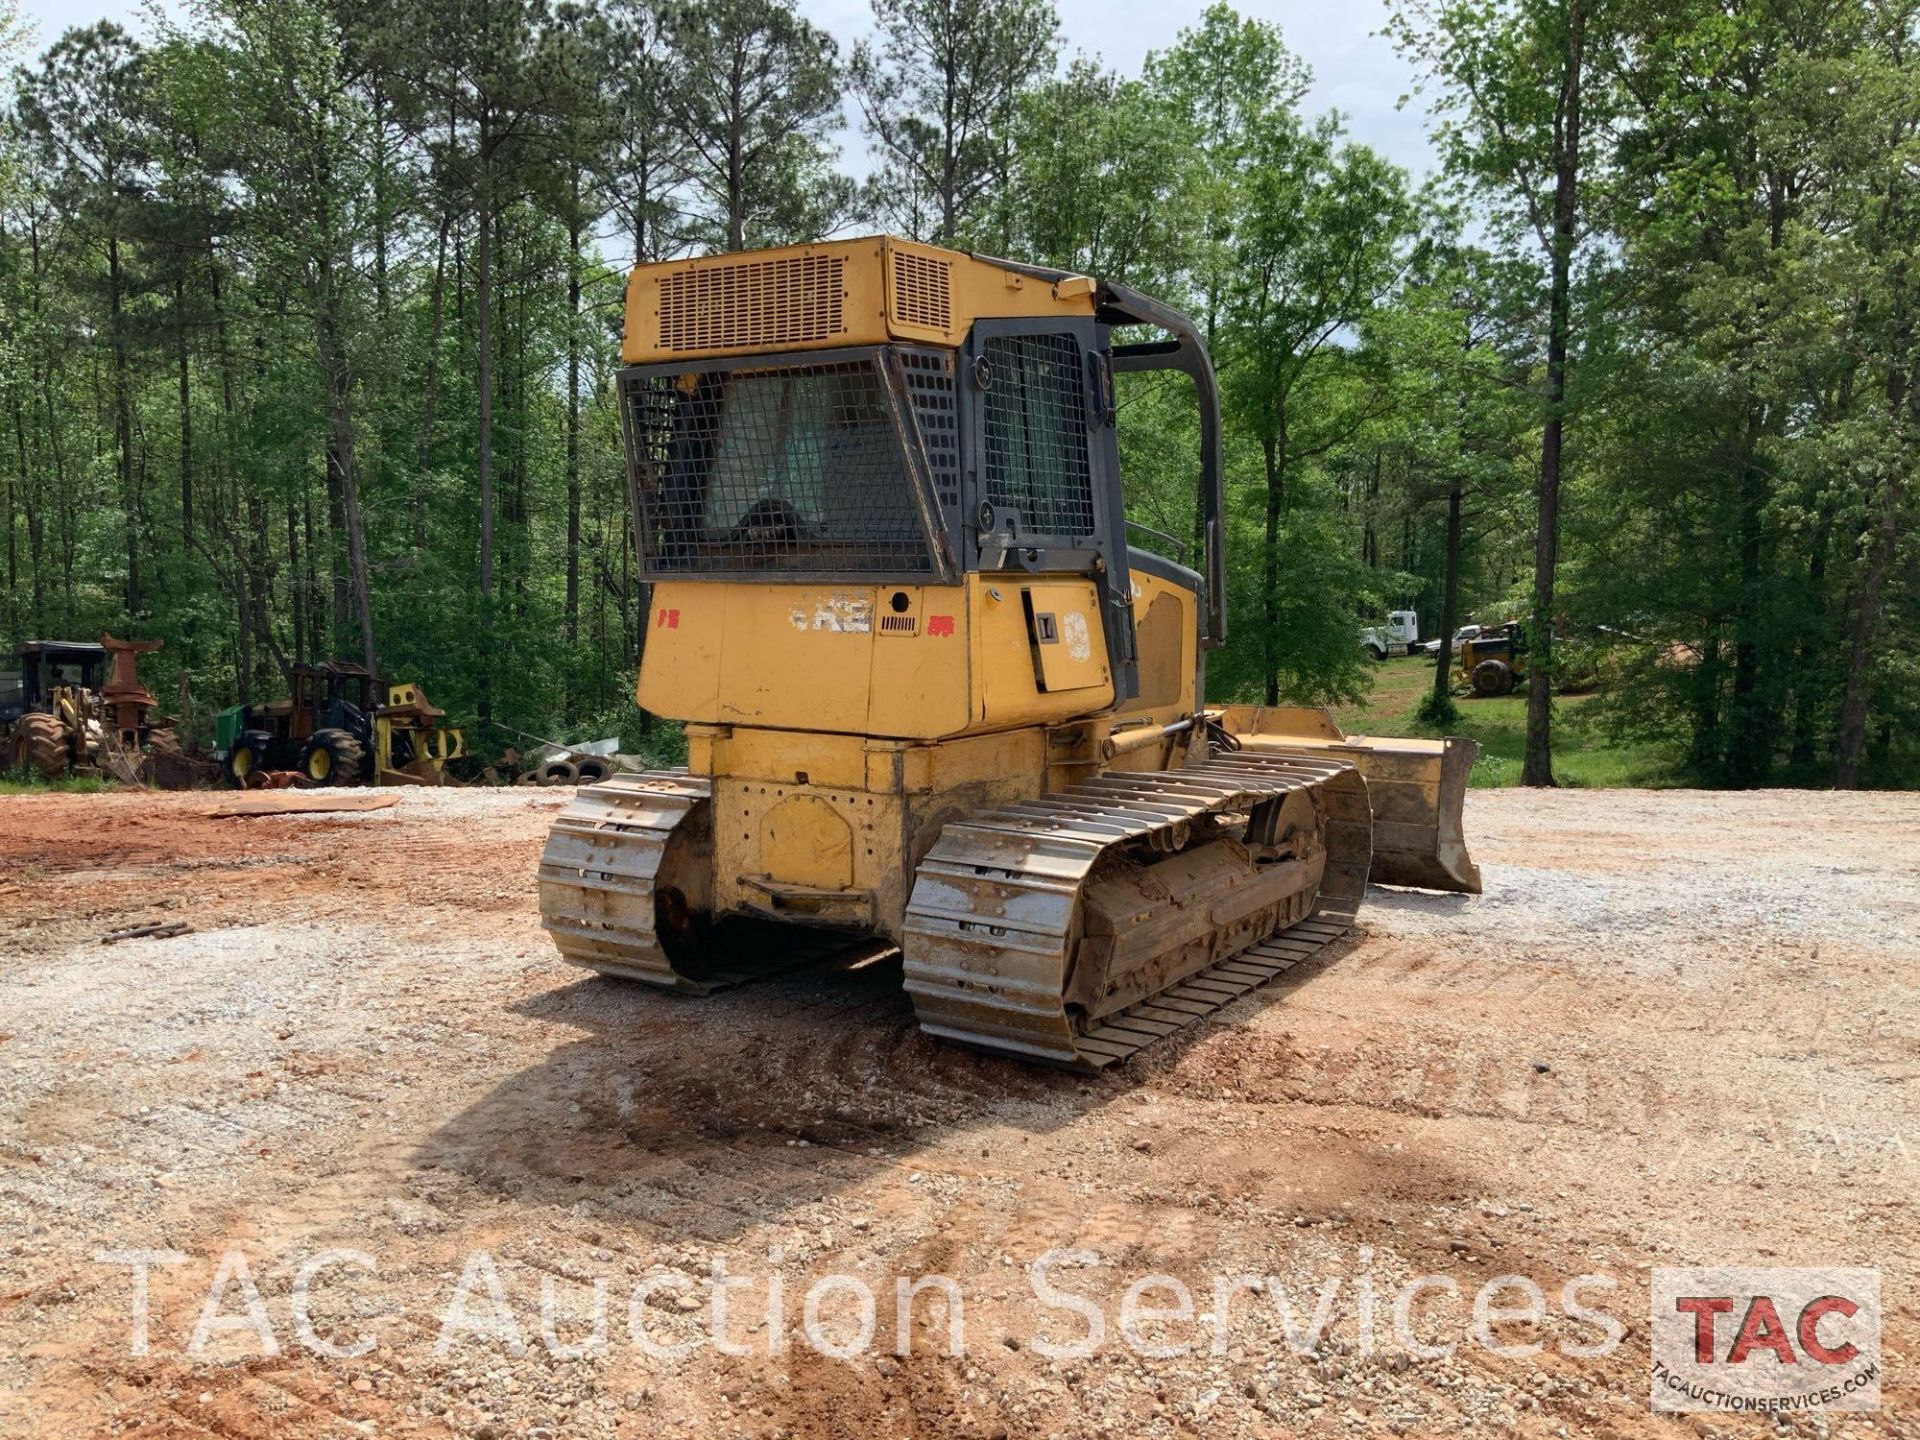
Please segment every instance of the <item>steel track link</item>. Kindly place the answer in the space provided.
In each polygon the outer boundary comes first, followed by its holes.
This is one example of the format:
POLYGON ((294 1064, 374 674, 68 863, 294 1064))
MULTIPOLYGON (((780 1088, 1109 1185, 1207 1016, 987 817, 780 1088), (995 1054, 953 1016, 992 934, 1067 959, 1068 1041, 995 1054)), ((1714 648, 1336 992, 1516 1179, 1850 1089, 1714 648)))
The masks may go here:
POLYGON ((706 994, 717 982, 677 971, 659 936, 655 885, 674 832, 710 802, 711 781, 678 768, 615 776, 579 790, 551 827, 538 870, 542 923, 567 961, 607 974, 693 994, 706 994))
POLYGON ((675 838, 704 819, 711 795, 711 780, 679 768, 615 776, 582 789, 551 826, 538 871, 542 922, 566 960, 611 977, 629 979, 692 996, 702 996, 847 950, 860 941, 844 934, 786 928, 773 937, 766 926, 703 932, 698 943, 683 940, 671 951, 660 930, 661 908, 656 886, 675 838))
POLYGON ((1371 856, 1371 815, 1364 781, 1350 763, 1304 756, 1241 753, 1221 754, 1195 767, 1167 772, 1114 772, 1035 800, 950 825, 921 863, 908 907, 903 945, 905 982, 924 1030, 980 1048, 1091 1072, 1117 1062, 1218 1009, 1315 953, 1348 930, 1363 895, 1371 856), (1303 790, 1315 795, 1328 849, 1325 874, 1308 917, 1115 1014, 1087 1025, 1064 1005, 1082 892, 1103 852, 1141 838, 1177 849, 1193 821, 1303 790))

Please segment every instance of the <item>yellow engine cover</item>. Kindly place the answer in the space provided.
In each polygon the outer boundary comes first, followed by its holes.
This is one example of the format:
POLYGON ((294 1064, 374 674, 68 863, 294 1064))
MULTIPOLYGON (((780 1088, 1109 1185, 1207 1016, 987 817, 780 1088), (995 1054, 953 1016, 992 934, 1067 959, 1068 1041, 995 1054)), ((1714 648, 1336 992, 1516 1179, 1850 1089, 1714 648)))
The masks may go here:
POLYGON ((1006 317, 1087 317, 1095 314, 1094 282, 1085 276, 1046 281, 967 254, 890 237, 868 237, 640 265, 630 272, 622 359, 631 363, 880 344, 893 340, 958 347, 976 319, 1006 317))
POLYGON ((992 573, 970 576, 959 586, 879 586, 669 582, 656 583, 637 700, 646 710, 682 721, 909 739, 934 739, 1090 715, 1112 704, 1114 690, 1096 589, 1091 581, 992 573))

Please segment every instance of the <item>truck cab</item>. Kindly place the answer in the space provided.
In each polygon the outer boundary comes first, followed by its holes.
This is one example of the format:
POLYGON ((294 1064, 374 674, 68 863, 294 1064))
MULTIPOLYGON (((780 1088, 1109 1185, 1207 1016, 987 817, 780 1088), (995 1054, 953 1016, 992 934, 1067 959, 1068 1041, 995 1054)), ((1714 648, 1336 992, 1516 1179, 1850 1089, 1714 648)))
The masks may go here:
POLYGON ((1412 654, 1419 644, 1417 613, 1411 610, 1397 610, 1390 612, 1384 625, 1364 628, 1361 632, 1361 645, 1375 661, 1412 654))

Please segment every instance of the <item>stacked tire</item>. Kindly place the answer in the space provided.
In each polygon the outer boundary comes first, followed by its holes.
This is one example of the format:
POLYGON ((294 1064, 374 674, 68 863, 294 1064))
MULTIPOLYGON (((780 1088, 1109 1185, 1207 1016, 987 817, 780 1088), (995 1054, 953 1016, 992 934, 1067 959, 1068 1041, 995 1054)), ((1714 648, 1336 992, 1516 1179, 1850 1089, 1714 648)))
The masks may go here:
POLYGON ((521 774, 515 783, 520 785, 555 786, 590 785, 606 779, 613 773, 613 766, 606 759, 596 756, 583 756, 576 760, 561 758, 550 760, 521 774))

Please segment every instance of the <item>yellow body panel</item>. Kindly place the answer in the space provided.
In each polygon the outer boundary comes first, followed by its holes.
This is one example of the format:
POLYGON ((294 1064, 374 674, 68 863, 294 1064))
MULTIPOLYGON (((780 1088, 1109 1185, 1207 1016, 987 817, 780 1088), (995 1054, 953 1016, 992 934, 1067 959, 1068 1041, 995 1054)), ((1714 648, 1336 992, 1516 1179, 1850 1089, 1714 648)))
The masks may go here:
POLYGON ((881 344, 893 340, 958 347, 977 318, 1083 316, 1094 314, 1093 281, 1079 276, 1051 283, 963 253, 883 236, 639 265, 629 275, 623 357, 627 363, 653 363, 678 359, 881 344))
POLYGON ((689 727, 689 769, 713 778, 715 907, 722 913, 747 913, 792 921, 866 928, 897 938, 915 867, 951 818, 1037 796, 1043 788, 1049 739, 1036 728, 930 743, 876 740, 858 736, 707 726, 689 727))
POLYGON ((1134 605, 1158 653, 1140 659, 1157 690, 1116 715, 1095 586, 1089 581, 1006 573, 969 577, 962 587, 922 587, 664 582, 657 585, 639 698, 648 709, 688 721, 689 769, 712 779, 715 909, 898 935, 915 867, 949 820, 1042 794, 1103 768, 1099 750, 1115 722, 1141 727, 1113 768, 1146 769, 1181 763, 1191 737, 1157 738, 1161 726, 1191 714, 1196 656, 1195 594, 1154 576, 1134 576, 1134 605), (1058 642, 1038 644, 1034 616, 1053 615, 1058 642), (1084 628, 1087 654, 1075 656, 1064 637, 1084 628), (1044 668, 1047 649, 1063 655, 1057 674, 1044 668))
POLYGON ((688 722, 922 739, 1069 719, 1106 709, 1114 695, 1095 588, 1090 581, 1039 580, 1023 574, 969 575, 963 585, 934 587, 694 582, 657 583, 637 701, 653 713, 688 722), (1087 655, 1075 660, 1064 641, 1051 647, 1033 644, 1028 593, 1044 596, 1038 613, 1054 614, 1062 632, 1083 630, 1087 655), (1034 654, 1059 649, 1072 668, 1072 689, 1042 688, 1034 654))
POLYGON ((1103 727, 1103 755, 1107 768, 1122 770, 1160 770, 1182 764, 1195 738, 1191 732, 1155 739, 1163 727, 1193 716, 1197 712, 1198 640, 1198 598, 1195 592, 1158 576, 1135 570, 1131 575, 1139 693, 1117 709, 1103 727))
POLYGON ((975 712, 980 728, 998 729, 1013 725, 1063 721, 1097 713, 1111 706, 1115 689, 1107 667, 1107 645, 1095 587, 1090 580, 1041 580, 1020 573, 969 576, 972 619, 972 666, 981 690, 975 712), (1070 614, 1076 627, 1084 627, 1086 657, 1080 661, 1067 654, 1064 642, 1041 646, 1034 636, 1035 615, 1052 613, 1063 632, 1070 614), (1075 681, 1070 688, 1042 688, 1043 661, 1036 657, 1043 651, 1063 651, 1061 678, 1075 681))

